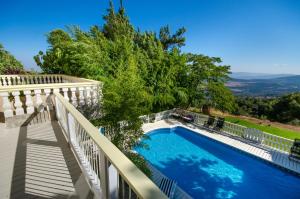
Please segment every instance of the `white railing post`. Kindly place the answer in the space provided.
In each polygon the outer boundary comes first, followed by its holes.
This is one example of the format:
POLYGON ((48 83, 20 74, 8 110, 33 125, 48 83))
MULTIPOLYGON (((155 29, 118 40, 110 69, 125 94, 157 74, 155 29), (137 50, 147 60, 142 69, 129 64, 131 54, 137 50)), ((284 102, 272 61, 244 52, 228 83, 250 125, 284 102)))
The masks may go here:
POLYGON ((64 98, 69 102, 70 101, 68 95, 68 88, 62 88, 62 90, 64 94, 64 98))
POLYGON ((77 104, 76 89, 75 87, 71 87, 73 88, 70 88, 71 92, 71 101, 74 107, 75 106, 76 108, 77 104))
POLYGON ((11 80, 11 78, 9 77, 7 77, 7 85, 10 85, 8 86, 12 85, 11 80))
POLYGON ((55 105, 54 103, 55 109, 56 117, 59 122, 61 116, 60 115, 60 111, 58 105, 59 101, 55 95, 54 96, 54 101, 55 105))
POLYGON ((34 108, 32 99, 31 94, 31 90, 26 90, 25 89, 24 94, 26 97, 26 104, 25 102, 26 106, 26 113, 28 114, 32 114, 34 112, 34 108))
POLYGON ((84 105, 85 104, 84 97, 84 92, 83 94, 84 88, 82 87, 80 87, 78 88, 79 92, 79 105, 84 105))
POLYGON ((24 114, 24 110, 22 106, 22 103, 20 99, 20 93, 19 91, 15 91, 13 92, 12 93, 13 97, 14 95, 15 103, 14 103, 16 110, 15 108, 16 115, 22 115, 24 114))
POLYGON ((85 87, 85 92, 84 93, 86 104, 89 105, 91 104, 91 88, 89 87, 85 87))
POLYGON ((68 110, 64 108, 64 113, 62 114, 65 114, 65 120, 66 118, 65 123, 66 123, 65 126, 66 130, 65 128, 67 134, 67 138, 68 140, 67 141, 70 145, 71 143, 70 135, 69 124, 69 114, 68 110))
POLYGON ((43 103, 41 96, 41 89, 35 89, 34 91, 36 98, 36 104, 37 112, 43 112, 44 110, 44 106, 42 105, 43 103))
POLYGON ((75 120, 71 113, 68 113, 68 121, 69 137, 69 143, 72 144, 73 139, 74 141, 75 129, 75 120))
POLYGON ((97 92, 97 88, 98 87, 94 86, 92 87, 91 88, 91 100, 93 104, 96 104, 98 101, 97 96, 98 96, 97 92))
POLYGON ((45 106, 46 106, 48 111, 52 110, 53 109, 50 97, 51 89, 44 89, 45 97, 45 106))
MULTIPOLYGON (((3 101, 2 103, 3 103, 2 105, 4 113, 4 117, 7 118, 9 117, 13 117, 13 112, 10 101, 9 100, 9 92, 1 92, 0 95, 2 97, 3 101)), ((5 82, 4 80, 3 82, 5 82)))
POLYGON ((108 165, 108 161, 104 154, 104 153, 101 149, 100 152, 100 182, 102 197, 103 198, 109 199, 110 198, 109 193, 109 176, 108 165))
POLYGON ((7 86, 7 84, 6 77, 4 77, 3 76, 2 81, 3 86, 7 86))

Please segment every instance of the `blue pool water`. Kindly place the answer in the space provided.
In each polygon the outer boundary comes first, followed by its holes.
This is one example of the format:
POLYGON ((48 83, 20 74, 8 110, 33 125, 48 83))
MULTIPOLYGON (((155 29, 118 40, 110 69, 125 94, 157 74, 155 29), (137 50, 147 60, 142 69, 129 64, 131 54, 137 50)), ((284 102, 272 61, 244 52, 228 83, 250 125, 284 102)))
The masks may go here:
POLYGON ((219 143, 181 127, 169 129, 160 129, 153 131, 148 134, 150 139, 143 140, 149 147, 149 149, 136 148, 135 150, 149 161, 154 166, 164 174, 170 178, 176 180, 180 187, 194 198, 207 198, 211 199, 216 198, 265 199, 267 198, 276 199, 300 199, 300 178, 297 176, 273 166, 265 162, 243 153, 221 143, 219 143))

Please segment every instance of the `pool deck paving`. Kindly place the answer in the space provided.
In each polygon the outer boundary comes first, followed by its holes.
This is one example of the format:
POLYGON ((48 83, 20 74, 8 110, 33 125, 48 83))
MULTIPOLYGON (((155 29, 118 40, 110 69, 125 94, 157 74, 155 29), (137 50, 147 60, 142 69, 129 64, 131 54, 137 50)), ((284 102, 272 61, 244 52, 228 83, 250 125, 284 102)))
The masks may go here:
POLYGON ((280 167, 297 174, 300 175, 300 163, 296 161, 289 159, 289 154, 284 152, 261 146, 256 144, 250 143, 237 137, 235 138, 231 136, 228 136, 225 134, 216 133, 203 128, 200 128, 196 126, 191 124, 183 123, 179 121, 171 119, 163 120, 152 123, 148 123, 143 125, 143 129, 145 133, 156 129, 163 128, 170 128, 178 126, 182 126, 195 132, 219 142, 223 143, 241 151, 252 155, 256 157, 272 164, 280 167))

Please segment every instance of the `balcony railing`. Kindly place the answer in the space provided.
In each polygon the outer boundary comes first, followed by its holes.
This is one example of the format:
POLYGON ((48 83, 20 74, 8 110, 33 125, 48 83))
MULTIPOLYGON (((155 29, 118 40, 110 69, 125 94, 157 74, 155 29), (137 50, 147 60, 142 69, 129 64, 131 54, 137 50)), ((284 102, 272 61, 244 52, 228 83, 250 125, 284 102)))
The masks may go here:
MULTIPOLYGON (((294 142, 293 140, 274 135, 261 131, 257 129, 249 128, 239 125, 228 122, 225 122, 222 131, 224 133, 244 139, 248 141, 251 141, 260 145, 266 147, 280 151, 285 153, 289 153, 292 146, 294 142)), ((170 114, 175 111, 175 109, 161 112, 154 114, 143 116, 141 118, 145 123, 157 121, 168 118, 170 114)), ((203 114, 196 113, 184 110, 181 110, 186 114, 194 116, 194 124, 198 126, 203 127, 204 123, 208 120, 208 116, 203 114)))
POLYGON ((92 189, 96 198, 167 198, 153 182, 146 176, 117 148, 104 136, 99 133, 98 129, 89 122, 76 108, 76 106, 97 104, 101 96, 101 83, 97 81, 89 80, 62 75, 14 76, 1 76, 0 97, 0 103, 6 119, 25 114, 29 115, 35 112, 40 112, 53 110, 60 125, 63 130, 64 135, 80 165, 82 170, 92 189))
POLYGON ((9 75, 7 76, 0 76, 1 83, 0 88, 0 97, 2 97, 2 104, 0 111, 4 112, 4 117, 9 118, 18 115, 31 114, 39 109, 38 111, 42 111, 47 108, 51 108, 48 96, 55 91, 59 91, 64 93, 65 98, 71 101, 74 106, 82 105, 87 103, 96 102, 101 96, 101 84, 97 81, 63 75, 19 75, 21 76, 13 75, 9 75))

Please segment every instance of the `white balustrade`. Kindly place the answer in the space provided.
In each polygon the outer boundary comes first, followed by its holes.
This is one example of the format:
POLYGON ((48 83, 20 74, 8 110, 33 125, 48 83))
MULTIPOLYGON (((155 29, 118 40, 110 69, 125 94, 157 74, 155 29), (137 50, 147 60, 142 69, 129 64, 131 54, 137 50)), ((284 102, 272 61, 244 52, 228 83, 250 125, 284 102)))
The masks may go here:
POLYGON ((34 91, 36 99, 35 104, 36 102, 36 107, 38 112, 43 112, 44 110, 43 101, 41 97, 41 89, 35 89, 34 91))
POLYGON ((45 97, 45 102, 44 106, 46 106, 48 111, 53 110, 53 106, 52 105, 50 96, 51 90, 52 89, 44 89, 45 97))
POLYGON ((85 87, 84 94, 86 104, 90 105, 91 103, 91 87, 85 87))
POLYGON ((77 103, 76 90, 78 90, 74 87, 69 89, 71 90, 71 101, 74 107, 75 105, 75 108, 78 104, 77 103))
POLYGON ((26 106, 26 112, 27 114, 31 114, 34 113, 34 108, 31 94, 32 94, 31 90, 26 90, 25 89, 24 94, 26 97, 26 104, 25 102, 26 106))
POLYGON ((97 100, 101 101, 101 99, 98 99, 98 90, 96 86, 92 86, 94 87, 90 87, 92 88, 91 91, 91 100, 93 104, 95 104, 99 101, 97 100))
POLYGON ((71 102, 76 108, 80 103, 80 105, 96 103, 98 100, 94 92, 94 88, 98 88, 99 82, 91 80, 84 79, 62 75, 0 75, 0 98, 2 98, 0 106, 2 106, 2 111, 4 114, 5 118, 12 117, 15 115, 31 114, 35 111, 45 111, 45 107, 47 111, 53 110, 51 96, 51 90, 56 91, 62 90, 65 98, 66 99, 71 102), (20 94, 24 93, 24 97, 20 98, 20 94))
POLYGON ((9 100, 9 92, 1 92, 0 95, 2 98, 2 105, 5 119, 6 118, 13 117, 13 112, 11 104, 9 100))
POLYGON ((7 82, 6 77, 3 77, 2 80, 2 84, 3 86, 7 86, 7 82))
POLYGON ((23 105, 20 99, 20 92, 18 91, 14 91, 13 93, 12 91, 12 95, 14 96, 15 101, 14 106, 15 104, 15 109, 16 115, 22 115, 24 114, 24 110, 22 105, 23 105))
POLYGON ((84 93, 84 88, 83 87, 79 87, 78 89, 79 93, 79 105, 84 105, 85 104, 84 93))
POLYGON ((68 92, 69 89, 67 88, 62 88, 63 94, 64 94, 64 98, 68 101, 69 101, 68 92))

